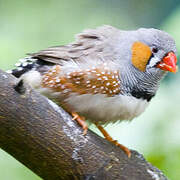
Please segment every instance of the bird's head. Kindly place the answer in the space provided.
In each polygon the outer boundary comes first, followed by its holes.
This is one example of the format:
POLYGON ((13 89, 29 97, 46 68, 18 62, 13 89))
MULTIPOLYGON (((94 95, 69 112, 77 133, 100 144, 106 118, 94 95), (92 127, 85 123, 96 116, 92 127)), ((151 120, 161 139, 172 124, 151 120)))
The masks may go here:
POLYGON ((136 36, 138 40, 132 43, 131 50, 132 55, 131 57, 131 61, 134 67, 138 69, 140 71, 146 72, 161 71, 167 71, 175 73, 177 72, 177 55, 175 42, 171 36, 165 32, 155 29, 148 29, 142 28, 136 31, 136 36))
POLYGON ((117 50, 119 50, 119 59, 122 60, 120 65, 120 75, 122 78, 122 82, 124 89, 124 93, 139 92, 145 93, 149 95, 154 96, 158 88, 160 80, 168 73, 166 72, 170 72, 177 73, 177 52, 175 42, 171 36, 167 33, 156 29, 151 28, 151 29, 142 28, 135 31, 125 31, 121 32, 123 35, 121 40, 119 37, 118 41, 122 41, 121 42, 117 50), (124 54, 120 55, 120 53, 121 52, 124 54))

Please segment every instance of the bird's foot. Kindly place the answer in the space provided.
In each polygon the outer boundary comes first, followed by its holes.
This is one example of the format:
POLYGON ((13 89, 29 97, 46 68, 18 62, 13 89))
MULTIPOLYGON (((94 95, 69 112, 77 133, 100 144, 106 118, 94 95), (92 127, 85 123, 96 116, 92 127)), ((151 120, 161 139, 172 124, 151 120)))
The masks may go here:
POLYGON ((125 146, 117 142, 119 141, 115 140, 112 140, 114 141, 109 141, 111 142, 122 149, 127 155, 129 159, 131 156, 131 151, 125 146))
POLYGON ((75 112, 70 113, 72 114, 73 120, 76 120, 78 123, 83 129, 83 135, 86 135, 87 133, 88 126, 87 125, 85 121, 85 118, 81 116, 75 112))
POLYGON ((131 152, 128 148, 123 145, 119 143, 118 142, 118 141, 113 139, 104 128, 100 125, 98 125, 97 123, 95 124, 97 127, 101 132, 104 136, 106 140, 107 140, 119 147, 127 154, 128 158, 132 157, 131 156, 131 152))

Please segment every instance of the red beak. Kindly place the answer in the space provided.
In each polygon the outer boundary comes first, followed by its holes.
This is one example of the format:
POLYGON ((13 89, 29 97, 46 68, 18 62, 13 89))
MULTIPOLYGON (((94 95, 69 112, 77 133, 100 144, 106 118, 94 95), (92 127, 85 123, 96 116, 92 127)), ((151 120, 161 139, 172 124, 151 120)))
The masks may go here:
POLYGON ((155 66, 165 71, 169 71, 175 73, 177 72, 178 68, 177 64, 176 66, 177 61, 177 57, 176 56, 173 52, 169 52, 162 60, 159 64, 158 64, 155 66))

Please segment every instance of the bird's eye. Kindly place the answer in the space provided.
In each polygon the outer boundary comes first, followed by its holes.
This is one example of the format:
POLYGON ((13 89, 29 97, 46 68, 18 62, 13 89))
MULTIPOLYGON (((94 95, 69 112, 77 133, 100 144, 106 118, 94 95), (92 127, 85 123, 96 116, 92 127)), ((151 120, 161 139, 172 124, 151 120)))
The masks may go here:
POLYGON ((159 52, 158 51, 158 49, 156 48, 152 48, 152 52, 155 53, 159 52))

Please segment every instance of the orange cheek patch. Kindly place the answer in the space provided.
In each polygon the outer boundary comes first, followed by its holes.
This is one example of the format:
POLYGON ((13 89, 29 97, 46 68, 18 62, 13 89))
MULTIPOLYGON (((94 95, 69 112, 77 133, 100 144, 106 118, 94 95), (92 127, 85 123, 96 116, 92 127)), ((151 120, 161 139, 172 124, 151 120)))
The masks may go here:
POLYGON ((141 42, 137 42, 139 41, 135 42, 132 46, 132 63, 135 67, 141 71, 145 71, 147 63, 148 63, 148 61, 152 54, 150 47, 145 44, 141 42))

